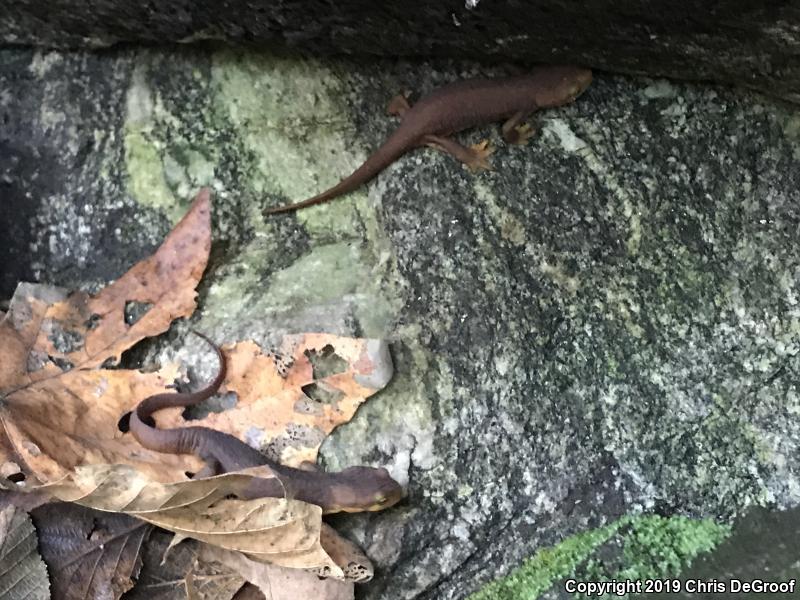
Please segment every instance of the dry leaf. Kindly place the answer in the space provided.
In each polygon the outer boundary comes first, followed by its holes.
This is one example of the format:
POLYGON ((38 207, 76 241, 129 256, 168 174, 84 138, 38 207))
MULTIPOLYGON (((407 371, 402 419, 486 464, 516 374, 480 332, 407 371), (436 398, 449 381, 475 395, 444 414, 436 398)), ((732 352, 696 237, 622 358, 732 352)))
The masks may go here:
MULTIPOLYGON (((306 461, 315 461, 321 441, 339 424, 349 421, 360 404, 390 381, 393 367, 384 340, 355 339, 323 334, 302 334, 284 337, 279 355, 263 352, 254 342, 242 342, 224 350, 229 371, 222 388, 237 393, 238 401, 234 408, 187 423, 180 408, 159 411, 155 417, 159 427, 202 425, 233 434, 259 448, 265 448, 269 457, 284 464, 297 466, 306 461), (315 372, 314 362, 323 354, 338 358, 339 371, 322 376, 315 372)), ((171 365, 156 373, 102 369, 92 370, 74 369, 8 392, 0 411, 5 436, 0 436, 0 458, 8 463, 22 462, 26 472, 45 482, 58 480, 79 464, 132 464, 152 478, 163 482, 185 480, 187 472, 196 472, 202 464, 195 457, 164 454, 146 450, 130 435, 118 430, 119 419, 146 396, 163 391, 177 376, 177 366, 171 365)), ((0 394, 6 390, 0 380, 0 394)))
POLYGON ((37 536, 29 517, 23 510, 10 506, 0 510, 0 598, 8 600, 46 600, 50 598, 48 575, 45 565, 37 551, 37 536))
POLYGON ((124 595, 124 600, 184 600, 187 596, 187 584, 192 586, 195 596, 203 600, 230 600, 242 586, 244 581, 240 575, 222 565, 198 558, 200 542, 188 540, 170 548, 170 534, 156 530, 148 541, 143 553, 143 565, 135 587, 124 595))
POLYGON ((126 462, 143 465, 144 469, 160 460, 170 463, 170 457, 145 450, 134 443, 118 429, 117 424, 121 414, 139 399, 148 395, 160 392, 177 376, 177 367, 171 366, 155 373, 115 370, 69 371, 58 377, 38 382, 9 394, 0 408, 4 439, 15 451, 2 457, 8 463, 22 463, 25 473, 41 481, 57 480, 79 464, 126 462))
MULTIPOLYGON (((237 395, 237 406, 219 413, 213 413, 202 419, 186 421, 181 408, 162 410, 154 416, 160 428, 200 425, 229 433, 266 452, 267 456, 280 463, 298 467, 304 462, 315 462, 321 442, 337 426, 350 420, 361 403, 386 385, 391 378, 393 370, 387 344, 384 340, 347 338, 333 335, 308 333, 284 337, 278 353, 264 352, 251 340, 223 348, 229 370, 221 388, 237 395), (322 372, 321 357, 336 364, 336 373, 322 372)), ((182 465, 162 465, 162 469, 171 469, 173 481, 185 479, 185 471, 195 472, 198 464, 187 461, 182 465)))
POLYGON ((354 584, 333 579, 320 579, 317 575, 307 572, 254 561, 239 553, 208 545, 203 545, 199 555, 205 560, 218 562, 234 570, 247 580, 258 587, 268 600, 292 600, 303 599, 326 600, 354 600, 354 584))
POLYGON ((92 297, 77 291, 64 300, 53 302, 46 298, 31 303, 29 314, 21 314, 13 302, 9 310, 11 337, 16 339, 15 350, 2 358, 12 360, 15 368, 0 372, 3 387, 16 387, 47 377, 61 374, 65 363, 74 368, 88 369, 99 366, 110 359, 116 364, 122 352, 140 340, 166 331, 174 319, 191 315, 195 307, 195 288, 206 266, 210 247, 210 190, 204 188, 196 197, 189 211, 168 235, 154 255, 138 263, 121 277, 92 297), (137 304, 150 308, 133 324, 126 323, 126 305, 137 304))
MULTIPOLYGON (((174 319, 190 315, 195 307, 195 288, 205 268, 210 246, 210 195, 207 189, 200 192, 188 212, 152 257, 143 260, 95 296, 21 283, 0 326, 0 419, 0 464, 6 474, 14 467, 45 482, 57 479, 81 463, 139 462, 139 456, 149 454, 129 442, 117 428, 118 418, 142 397, 161 391, 177 374, 173 367, 154 374, 96 369, 117 362, 121 352, 145 337, 165 332, 174 319), (126 307, 148 307, 135 323, 126 323, 126 307)), ((143 468, 156 459, 150 456, 143 468)), ((160 460, 170 462, 162 454, 160 460)))
POLYGON ((38 488, 62 500, 105 511, 122 512, 181 535, 247 554, 253 558, 293 568, 315 569, 339 578, 345 576, 343 571, 327 554, 320 544, 321 509, 317 506, 294 500, 275 498, 259 498, 246 501, 228 498, 230 494, 242 493, 254 476, 269 477, 273 475, 268 467, 259 467, 217 477, 166 484, 152 481, 128 465, 93 465, 79 468, 60 482, 38 488))
POLYGON ((39 508, 30 513, 39 534, 39 547, 50 574, 53 597, 62 600, 83 600, 99 598, 108 599, 119 598, 121 594, 133 586, 133 580, 140 568, 139 552, 151 529, 149 525, 125 515, 98 512, 74 504, 54 503, 39 508))

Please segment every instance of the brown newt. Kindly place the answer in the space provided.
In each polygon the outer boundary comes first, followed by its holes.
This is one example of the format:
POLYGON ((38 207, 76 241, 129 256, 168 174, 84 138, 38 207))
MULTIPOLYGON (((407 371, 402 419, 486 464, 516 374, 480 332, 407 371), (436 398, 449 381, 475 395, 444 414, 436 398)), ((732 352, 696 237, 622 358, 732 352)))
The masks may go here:
POLYGON ((161 430, 153 425, 152 414, 162 408, 191 406, 213 396, 218 390, 226 375, 225 357, 218 346, 203 334, 195 332, 215 349, 219 362, 219 372, 208 386, 192 393, 167 393, 150 396, 141 401, 131 413, 129 424, 131 432, 141 445, 153 451, 176 454, 195 454, 205 462, 206 466, 197 476, 210 476, 266 464, 275 474, 276 478, 254 478, 243 494, 245 499, 261 497, 289 497, 320 506, 325 513, 371 511, 384 509, 398 502, 403 494, 401 486, 391 477, 386 469, 361 466, 352 467, 333 473, 306 470, 280 465, 232 435, 206 427, 195 426, 161 430))
POLYGON ((492 150, 485 141, 467 148, 447 136, 468 128, 506 119, 502 129, 503 138, 510 143, 523 143, 535 133, 523 121, 533 112, 570 103, 583 93, 592 81, 592 73, 588 69, 571 66, 541 66, 521 76, 493 79, 469 79, 445 85, 422 98, 411 108, 404 96, 397 96, 389 104, 388 112, 403 118, 395 132, 349 176, 333 187, 311 198, 292 204, 266 209, 266 214, 282 213, 325 202, 354 190, 374 177, 398 158, 413 148, 427 146, 447 152, 474 170, 491 168, 487 159, 492 150))

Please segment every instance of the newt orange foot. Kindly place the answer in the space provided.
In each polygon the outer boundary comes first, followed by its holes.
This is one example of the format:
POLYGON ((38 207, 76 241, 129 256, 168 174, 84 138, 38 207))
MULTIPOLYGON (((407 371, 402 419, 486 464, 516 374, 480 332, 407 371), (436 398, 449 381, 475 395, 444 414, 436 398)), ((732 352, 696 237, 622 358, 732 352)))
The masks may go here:
POLYGON ((530 125, 526 123, 511 128, 508 132, 504 132, 504 138, 508 143, 518 145, 525 144, 528 140, 536 135, 537 131, 530 125))

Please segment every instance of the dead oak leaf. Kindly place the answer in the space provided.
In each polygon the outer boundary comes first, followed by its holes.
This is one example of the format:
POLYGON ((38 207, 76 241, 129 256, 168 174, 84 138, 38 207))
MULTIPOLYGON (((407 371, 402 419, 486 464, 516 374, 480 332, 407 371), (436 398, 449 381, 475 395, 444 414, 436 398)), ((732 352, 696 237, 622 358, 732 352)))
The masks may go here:
MULTIPOLYGON (((320 542, 323 548, 336 564, 342 568, 346 580, 354 582, 368 582, 374 577, 374 568, 372 563, 363 551, 354 543, 338 534, 334 528, 323 522, 320 532, 320 542)), ((326 574, 317 572, 320 576, 326 574)))
POLYGON ((147 524, 122 514, 113 514, 94 511, 74 504, 56 503, 46 505, 34 510, 31 515, 39 535, 39 546, 50 575, 53 597, 62 600, 84 600, 96 598, 119 598, 121 594, 132 587, 141 566, 140 549, 153 528, 147 524))
POLYGON ((294 569, 289 569, 271 564, 255 561, 240 553, 205 544, 200 547, 200 557, 207 561, 218 562, 240 574, 243 578, 258 587, 269 600, 294 600, 298 599, 333 600, 354 600, 354 586, 353 582, 319 577, 313 573, 294 569))
POLYGON ((120 415, 139 399, 162 391, 177 377, 177 368, 173 365, 154 373, 120 370, 71 370, 56 378, 40 381, 8 396, 0 411, 3 439, 14 451, 3 457, 5 461, 20 461, 26 467, 26 471, 40 481, 55 481, 80 464, 127 462, 147 468, 161 461, 169 464, 171 457, 151 452, 131 442, 129 435, 124 435, 117 427, 120 415))
POLYGON ((191 590, 199 600, 227 600, 232 599, 244 583, 244 579, 233 570, 217 562, 211 562, 199 556, 201 543, 191 540, 186 540, 175 546, 170 546, 171 535, 167 532, 155 529, 143 551, 143 564, 135 587, 124 595, 124 600, 185 600, 191 590))
POLYGON ((154 254, 138 263, 122 276, 93 296, 80 292, 71 293, 64 298, 57 298, 57 291, 29 296, 15 294, 8 313, 0 326, 0 348, 7 345, 12 348, 0 350, 3 363, 8 363, 0 373, 0 390, 12 389, 47 377, 58 376, 67 368, 86 369, 97 367, 108 361, 117 363, 121 353, 142 339, 164 333, 175 319, 191 315, 195 308, 196 287, 207 265, 211 239, 210 222, 210 190, 205 188, 199 192, 187 213, 169 234, 154 254), (126 322, 126 306, 137 304, 149 308, 133 323, 126 322))

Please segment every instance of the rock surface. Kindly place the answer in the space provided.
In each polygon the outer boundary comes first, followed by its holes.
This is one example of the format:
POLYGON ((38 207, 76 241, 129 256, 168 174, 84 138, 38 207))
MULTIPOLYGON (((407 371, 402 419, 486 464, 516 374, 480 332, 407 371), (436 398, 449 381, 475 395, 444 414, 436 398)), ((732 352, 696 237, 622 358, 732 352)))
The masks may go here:
POLYGON ((626 0, 610 3, 580 3, 551 0, 532 2, 500 2, 452 0, 436 2, 365 2, 357 0, 260 2, 229 0, 222 5, 209 0, 170 0, 166 2, 131 3, 120 0, 98 0, 88 3, 75 0, 17 0, 0 6, 0 43, 60 47, 105 47, 120 43, 159 44, 213 39, 235 44, 263 44, 292 48, 322 56, 340 53, 390 57, 450 57, 530 62, 570 62, 608 71, 726 82, 756 88, 800 103, 800 7, 796 3, 732 0, 710 3, 657 0, 626 0))
MULTIPOLYGON (((0 298, 8 297, 20 278, 92 290, 153 250, 202 184, 215 188, 213 258, 200 289, 196 326, 222 342, 248 338, 267 343, 283 332, 318 330, 390 339, 396 378, 323 448, 328 468, 361 463, 386 465, 408 486, 409 500, 384 514, 336 519, 375 561, 379 576, 359 591, 361 600, 460 599, 540 549, 554 545, 561 558, 538 569, 536 582, 549 598, 564 596, 561 579, 590 557, 611 576, 635 560, 620 548, 629 530, 646 560, 642 539, 652 539, 655 553, 689 539, 698 552, 714 546, 730 517, 752 504, 784 509, 800 505, 800 168, 800 114, 762 97, 723 88, 600 75, 577 104, 537 115, 542 133, 525 147, 504 146, 494 126, 464 135, 471 142, 489 136, 498 146, 493 171, 472 175, 448 157, 427 149, 407 154, 364 189, 328 205, 287 216, 262 217, 263 208, 312 195, 356 167, 394 126, 384 115, 385 100, 402 89, 425 91, 448 80, 489 70, 462 63, 320 63, 246 51, 184 49, 61 53, 26 50, 0 50, 0 235, 4 242, 0 298), (681 519, 680 515, 720 519, 718 524, 681 519)), ((169 343, 150 345, 146 360, 156 361, 169 343)))

